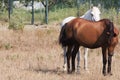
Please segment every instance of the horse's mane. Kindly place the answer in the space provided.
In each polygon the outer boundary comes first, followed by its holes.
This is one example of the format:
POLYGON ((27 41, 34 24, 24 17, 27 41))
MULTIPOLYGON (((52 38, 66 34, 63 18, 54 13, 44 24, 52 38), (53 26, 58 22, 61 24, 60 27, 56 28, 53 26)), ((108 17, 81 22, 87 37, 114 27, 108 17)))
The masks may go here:
POLYGON ((80 17, 80 18, 84 18, 86 16, 90 15, 91 9, 89 10, 85 13, 83 13, 85 14, 80 17))
POLYGON ((108 43, 111 43, 112 38, 116 36, 114 30, 114 26, 113 22, 112 22, 108 19, 102 19, 105 23, 106 27, 107 31, 106 29, 107 32, 106 32, 109 37, 108 39, 108 43))

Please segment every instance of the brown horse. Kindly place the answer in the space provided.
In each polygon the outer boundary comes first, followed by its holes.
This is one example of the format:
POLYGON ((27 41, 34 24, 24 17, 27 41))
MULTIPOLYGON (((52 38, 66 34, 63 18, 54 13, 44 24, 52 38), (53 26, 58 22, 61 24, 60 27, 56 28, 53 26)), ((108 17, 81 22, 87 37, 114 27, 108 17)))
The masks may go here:
POLYGON ((77 18, 73 20, 64 25, 61 30, 59 38, 59 43, 64 47, 68 47, 66 55, 67 57, 67 69, 68 73, 73 72, 75 72, 75 60, 76 54, 78 51, 80 46, 82 46, 87 47, 92 49, 101 47, 102 48, 103 62, 103 71, 102 71, 105 76, 106 74, 106 64, 108 59, 108 66, 107 70, 108 74, 111 74, 111 67, 112 57, 114 53, 114 49, 115 47, 118 43, 118 33, 119 35, 118 29, 114 27, 113 23, 108 19, 103 19, 99 21, 95 22, 90 21, 78 18, 77 18), (70 57, 72 57, 72 71, 70 71, 70 57), (108 58, 107 60, 107 56, 108 54, 108 58))

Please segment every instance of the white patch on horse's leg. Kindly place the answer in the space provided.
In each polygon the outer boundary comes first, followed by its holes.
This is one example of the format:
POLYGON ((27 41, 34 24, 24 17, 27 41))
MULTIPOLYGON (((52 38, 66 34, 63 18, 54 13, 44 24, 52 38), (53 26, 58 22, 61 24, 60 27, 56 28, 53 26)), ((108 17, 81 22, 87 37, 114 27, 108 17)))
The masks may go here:
POLYGON ((87 72, 88 70, 88 63, 87 59, 88 55, 88 48, 84 48, 84 68, 87 72))
POLYGON ((80 51, 78 51, 77 56, 77 72, 80 72, 80 51))
POLYGON ((63 67, 63 71, 66 72, 67 70, 67 63, 65 63, 63 67))
POLYGON ((63 57, 64 55, 64 61, 63 70, 66 71, 67 71, 67 62, 66 51, 66 47, 63 47, 64 53, 63 57))

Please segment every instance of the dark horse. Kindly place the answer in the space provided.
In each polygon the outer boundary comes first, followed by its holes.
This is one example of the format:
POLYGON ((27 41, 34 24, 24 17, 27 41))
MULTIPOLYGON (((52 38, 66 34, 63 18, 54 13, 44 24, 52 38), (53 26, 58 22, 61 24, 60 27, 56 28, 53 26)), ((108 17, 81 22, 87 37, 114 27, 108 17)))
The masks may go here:
POLYGON ((78 51, 80 46, 88 47, 89 48, 93 49, 101 47, 102 48, 103 62, 103 71, 102 71, 105 76, 106 74, 106 65, 107 61, 108 60, 108 64, 107 73, 110 74, 111 74, 111 67, 112 57, 114 53, 114 49, 115 47, 118 43, 118 34, 119 34, 118 30, 109 19, 103 19, 99 21, 95 22, 89 21, 84 19, 78 18, 75 19, 67 23, 62 27, 59 37, 59 43, 64 47, 68 47, 66 55, 67 57, 67 69, 68 73, 73 72, 75 72, 75 60, 76 54, 78 51), (72 71, 70 71, 70 57, 72 57, 72 71), (108 59, 107 59, 107 55, 108 57, 108 59))

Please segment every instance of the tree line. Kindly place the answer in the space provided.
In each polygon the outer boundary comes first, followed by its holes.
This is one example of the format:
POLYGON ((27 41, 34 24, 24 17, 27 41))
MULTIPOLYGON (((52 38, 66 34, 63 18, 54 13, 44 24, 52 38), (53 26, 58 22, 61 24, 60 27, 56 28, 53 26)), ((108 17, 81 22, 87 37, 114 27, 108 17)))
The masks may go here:
MULTIPOLYGON (((120 0, 52 0, 48 0, 48 8, 51 9, 53 8, 51 7, 55 7, 53 6, 58 5, 58 7, 62 7, 60 6, 67 7, 76 7, 77 2, 79 1, 81 3, 79 4, 87 3, 85 2, 95 5, 101 4, 104 8, 109 8, 113 7, 116 8, 120 8, 120 0)), ((8 8, 8 1, 19 1, 23 3, 23 4, 27 6, 30 1, 33 1, 31 0, 0 0, 0 8, 8 8)), ((45 0, 33 0, 36 1, 41 1, 45 8, 45 5, 46 7, 45 0)))

